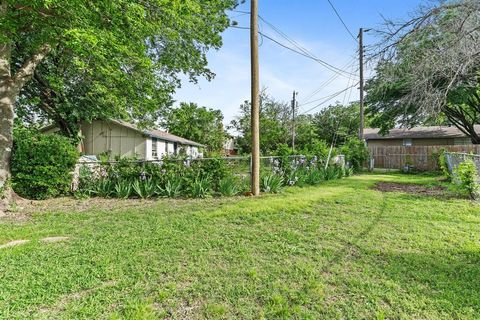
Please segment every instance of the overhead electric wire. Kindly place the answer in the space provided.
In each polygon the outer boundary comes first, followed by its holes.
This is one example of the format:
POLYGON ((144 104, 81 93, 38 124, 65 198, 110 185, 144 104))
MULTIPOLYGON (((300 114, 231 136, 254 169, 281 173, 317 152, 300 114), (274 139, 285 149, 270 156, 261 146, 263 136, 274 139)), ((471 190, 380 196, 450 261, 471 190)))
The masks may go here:
POLYGON ((354 35, 348 27, 347 25, 341 16, 336 8, 331 1, 332 0, 327 0, 333 10, 340 21, 343 25, 346 30, 349 34, 354 40, 357 44, 358 43, 358 39, 354 35))
POLYGON ((355 87, 358 83, 357 81, 357 83, 338 92, 332 94, 328 96, 322 98, 317 100, 324 100, 315 106, 309 109, 305 112, 299 115, 301 115, 306 114, 312 111, 326 103, 332 99, 338 96, 344 92, 348 90, 353 87, 355 87))
MULTIPOLYGON (((277 40, 269 36, 262 32, 259 32, 260 35, 269 40, 286 49, 303 56, 312 60, 320 64, 331 71, 345 77, 353 76, 357 76, 352 74, 347 71, 334 66, 325 61, 310 54, 303 52, 297 50, 284 44, 277 40)), ((233 25, 229 26, 232 28, 248 30, 250 29, 249 27, 245 27, 233 25)))
MULTIPOLYGON (((344 95, 342 105, 345 105, 347 94, 347 90, 344 95)), ((350 100, 351 93, 353 89, 353 86, 350 90, 350 92, 349 96, 348 101, 350 100)), ((350 79, 349 80, 347 84, 348 87, 350 84, 350 80, 352 80, 353 83, 353 79, 350 79)), ((352 73, 353 71, 354 63, 353 65, 352 63, 352 73)))
POLYGON ((265 23, 269 26, 278 34, 283 38, 285 39, 304 54, 312 59, 317 61, 324 65, 334 69, 338 71, 338 72, 342 72, 349 75, 350 76, 347 71, 334 66, 321 59, 316 56, 311 52, 302 46, 296 41, 290 37, 274 25, 266 20, 266 19, 259 15, 259 18, 265 23))
MULTIPOLYGON (((303 105, 308 104, 313 101, 309 101, 309 99, 313 98, 314 96, 320 92, 327 86, 331 83, 338 78, 339 74, 334 74, 334 75, 325 81, 321 83, 319 87, 309 94, 304 98, 304 102, 300 103, 303 105)), ((351 67, 353 70, 353 68, 355 64, 355 59, 354 57, 351 61, 346 64, 343 68, 351 67)), ((348 84, 349 85, 352 79, 351 75, 348 79, 349 79, 348 84)), ((313 100, 316 101, 318 100, 313 100)))

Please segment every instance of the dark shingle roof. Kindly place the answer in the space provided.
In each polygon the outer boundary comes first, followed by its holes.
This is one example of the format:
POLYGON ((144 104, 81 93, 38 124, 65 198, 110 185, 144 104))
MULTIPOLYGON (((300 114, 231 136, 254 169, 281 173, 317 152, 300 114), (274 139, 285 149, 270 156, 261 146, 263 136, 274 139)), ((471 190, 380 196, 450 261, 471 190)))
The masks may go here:
MULTIPOLYGON (((399 128, 391 129, 389 133, 383 136, 379 134, 379 128, 369 129, 371 128, 364 129, 364 138, 367 140, 400 139, 409 138, 463 138, 468 137, 457 128, 453 126, 431 126, 427 127, 414 127, 409 129, 405 128, 399 128)), ((480 124, 475 126, 476 131, 480 133, 480 124)))
POLYGON ((131 123, 119 120, 110 120, 110 121, 122 126, 126 127, 131 129, 142 133, 150 137, 171 142, 175 142, 179 143, 183 145, 187 145, 201 147, 205 147, 205 145, 177 136, 167 132, 155 129, 149 130, 143 130, 139 128, 135 125, 131 123))

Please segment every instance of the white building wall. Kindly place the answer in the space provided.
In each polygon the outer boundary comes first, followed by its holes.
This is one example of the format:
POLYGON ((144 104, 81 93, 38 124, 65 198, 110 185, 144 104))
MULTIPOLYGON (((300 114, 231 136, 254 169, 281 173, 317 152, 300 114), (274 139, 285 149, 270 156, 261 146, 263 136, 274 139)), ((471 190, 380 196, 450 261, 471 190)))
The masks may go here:
POLYGON ((152 140, 151 138, 147 138, 146 141, 146 154, 145 159, 148 160, 154 160, 152 156, 152 140))
POLYGON ((167 151, 169 155, 173 155, 175 154, 174 143, 172 142, 165 142, 168 144, 167 151))
POLYGON ((158 140, 157 143, 157 151, 159 159, 163 158, 164 157, 166 153, 165 146, 165 141, 161 140, 158 140))

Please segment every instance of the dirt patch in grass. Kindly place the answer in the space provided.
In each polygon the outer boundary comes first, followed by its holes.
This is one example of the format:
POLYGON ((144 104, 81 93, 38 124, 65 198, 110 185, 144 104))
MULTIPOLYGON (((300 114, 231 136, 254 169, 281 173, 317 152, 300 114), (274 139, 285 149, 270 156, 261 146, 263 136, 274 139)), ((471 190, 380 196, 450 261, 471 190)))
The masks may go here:
POLYGON ((115 286, 118 282, 111 280, 113 281, 107 281, 96 287, 65 295, 54 305, 49 307, 42 307, 38 310, 40 314, 56 314, 65 310, 66 306, 71 302, 75 300, 78 300, 99 290, 106 288, 115 286))
POLYGON ((15 240, 13 241, 12 241, 2 245, 0 245, 0 249, 12 247, 24 244, 29 242, 29 240, 15 240))
POLYGON ((377 182, 373 188, 376 190, 383 192, 400 192, 417 195, 434 196, 445 196, 448 190, 445 186, 428 186, 416 184, 411 184, 388 182, 377 182))
POLYGON ((50 237, 42 238, 41 240, 42 242, 51 243, 60 242, 65 241, 69 239, 69 237, 61 236, 56 236, 54 237, 50 237))

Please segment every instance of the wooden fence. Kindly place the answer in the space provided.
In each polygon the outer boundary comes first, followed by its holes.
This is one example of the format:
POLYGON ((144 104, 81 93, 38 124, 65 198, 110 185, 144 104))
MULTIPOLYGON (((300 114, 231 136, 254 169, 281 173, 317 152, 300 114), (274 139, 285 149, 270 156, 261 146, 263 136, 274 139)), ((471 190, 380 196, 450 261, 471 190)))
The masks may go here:
POLYGON ((438 154, 443 149, 452 152, 480 154, 480 145, 444 145, 440 146, 382 146, 368 147, 371 155, 374 160, 374 168, 395 169, 403 169, 407 166, 422 171, 431 171, 438 170, 438 154))

